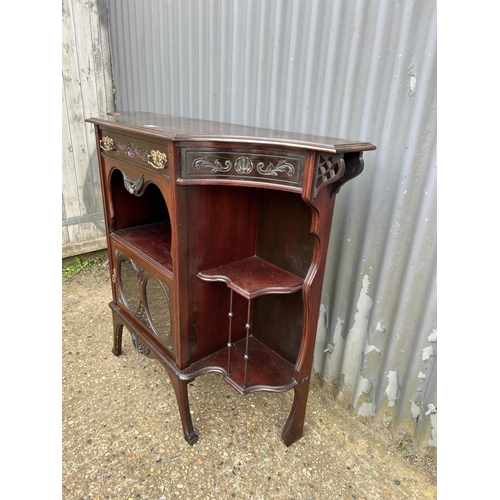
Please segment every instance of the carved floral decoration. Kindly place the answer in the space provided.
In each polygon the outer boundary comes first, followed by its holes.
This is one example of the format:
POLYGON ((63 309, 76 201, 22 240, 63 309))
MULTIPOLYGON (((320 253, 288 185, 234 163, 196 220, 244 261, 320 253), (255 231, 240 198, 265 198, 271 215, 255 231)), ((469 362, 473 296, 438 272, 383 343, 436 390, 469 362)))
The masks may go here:
MULTIPOLYGON (((291 177, 295 174, 295 167, 284 159, 282 159, 277 162, 276 166, 273 162, 269 162, 266 166, 263 161, 257 162, 256 169, 259 174, 265 176, 277 176, 281 174, 291 177)), ((198 158, 193 161, 193 167, 197 170, 204 168, 210 168, 212 173, 216 173, 220 172, 227 173, 233 168, 233 163, 229 160, 225 160, 223 164, 219 159, 212 160, 206 155, 204 155, 200 158, 198 158)), ((247 175, 253 172, 254 165, 251 159, 246 156, 240 156, 234 161, 234 170, 241 175, 247 175)))

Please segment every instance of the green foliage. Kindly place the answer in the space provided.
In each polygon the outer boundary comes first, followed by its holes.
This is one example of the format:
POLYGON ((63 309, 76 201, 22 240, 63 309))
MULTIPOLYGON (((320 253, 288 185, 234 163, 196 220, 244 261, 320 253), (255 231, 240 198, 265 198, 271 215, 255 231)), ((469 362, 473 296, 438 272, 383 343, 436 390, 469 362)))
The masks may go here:
POLYGON ((62 271, 62 277, 64 281, 75 275, 87 269, 97 268, 101 266, 102 262, 101 258, 88 258, 83 260, 77 256, 74 258, 75 262, 73 265, 66 266, 62 271))
POLYGON ((400 441, 397 447, 398 451, 405 457, 407 458, 413 455, 414 455, 412 440, 405 438, 400 441))

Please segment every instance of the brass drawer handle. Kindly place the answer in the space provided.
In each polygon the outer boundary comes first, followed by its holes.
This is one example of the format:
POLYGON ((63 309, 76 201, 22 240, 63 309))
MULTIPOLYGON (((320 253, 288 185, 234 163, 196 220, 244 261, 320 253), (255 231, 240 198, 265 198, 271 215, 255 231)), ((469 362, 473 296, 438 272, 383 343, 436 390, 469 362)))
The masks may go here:
POLYGON ((100 147, 105 151, 112 151, 114 148, 114 141, 111 137, 105 136, 100 140, 100 147))
POLYGON ((157 150, 152 150, 151 149, 150 154, 147 155, 148 164, 157 169, 164 169, 167 163, 167 158, 166 154, 161 152, 157 150))

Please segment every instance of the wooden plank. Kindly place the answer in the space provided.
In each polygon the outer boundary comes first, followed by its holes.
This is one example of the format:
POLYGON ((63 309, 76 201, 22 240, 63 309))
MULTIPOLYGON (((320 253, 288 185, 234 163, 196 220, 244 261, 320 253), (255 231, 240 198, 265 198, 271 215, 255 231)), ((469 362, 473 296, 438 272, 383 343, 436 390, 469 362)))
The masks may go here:
MULTIPOLYGON (((94 128, 85 123, 85 118, 114 109, 109 40, 107 24, 107 5, 105 0, 95 2, 71 0, 63 0, 62 61, 63 86, 62 93, 62 114, 63 120, 62 161, 63 220, 90 214, 102 212, 102 203, 94 128)), ((103 221, 95 221, 66 226, 63 230, 63 253, 71 256, 71 248, 78 252, 87 247, 103 247, 105 231, 103 221)))
POLYGON ((62 97, 62 186, 63 208, 63 219, 75 217, 80 215, 80 206, 77 198, 79 198, 75 164, 73 153, 73 144, 72 140, 68 114, 68 108, 66 98, 65 84, 63 80, 62 97))
POLYGON ((93 207, 87 208, 95 198, 95 193, 85 193, 85 187, 88 168, 88 143, 83 123, 84 117, 83 103, 84 99, 80 74, 81 61, 79 60, 82 48, 78 42, 81 33, 81 29, 76 17, 71 0, 63 0, 63 49, 62 53, 63 75, 68 113, 68 120, 73 150, 77 200, 79 207, 79 216, 93 211, 93 207))
POLYGON ((97 109, 104 111, 109 111, 113 110, 113 103, 108 91, 111 88, 109 76, 105 73, 110 69, 109 60, 109 46, 107 28, 107 7, 102 1, 90 2, 88 6, 89 24, 88 23, 89 33, 88 33, 91 49, 89 54, 92 78, 92 82, 96 98, 97 109))
POLYGON ((83 223, 65 226, 62 230, 67 229, 68 238, 63 241, 67 251, 71 246, 76 248, 84 246, 88 243, 93 242, 101 241, 101 245, 100 248, 105 248, 106 244, 105 239, 105 233, 103 221, 92 221, 83 223))
POLYGON ((101 238, 96 240, 86 241, 82 243, 74 243, 67 246, 63 246, 62 251, 62 258, 70 257, 76 255, 81 255, 87 253, 101 250, 105 249, 107 245, 106 238, 101 238))
POLYGON ((70 243, 68 228, 63 226, 62 229, 62 243, 63 249, 71 244, 70 243))
POLYGON ((97 0, 98 10, 98 16, 100 32, 100 37, 98 49, 101 51, 101 55, 103 78, 103 82, 102 87, 106 94, 106 100, 104 105, 105 107, 100 110, 107 112, 116 110, 114 89, 112 75, 112 65, 109 27, 108 20, 108 0, 97 0))
MULTIPOLYGON (((107 2, 101 0, 97 2, 88 2, 88 8, 89 22, 88 26, 89 30, 88 36, 91 49, 89 53, 90 74, 88 75, 89 79, 89 88, 93 88, 95 95, 95 101, 96 109, 89 110, 90 114, 107 112, 114 110, 114 105, 112 97, 112 88, 108 32, 107 29, 107 2)), ((90 168, 92 171, 92 178, 96 196, 96 206, 102 206, 100 191, 100 180, 98 162, 95 141, 94 128, 86 126, 86 130, 88 137, 90 161, 90 168)))
POLYGON ((99 184, 96 178, 97 166, 95 152, 94 140, 84 122, 85 117, 99 111, 94 80, 91 52, 93 47, 90 38, 90 26, 88 2, 83 2, 63 0, 63 14, 64 38, 63 63, 69 120, 72 140, 80 208, 81 215, 102 210, 102 203, 98 194, 99 184), (94 168, 92 168, 91 156, 94 156, 94 168))

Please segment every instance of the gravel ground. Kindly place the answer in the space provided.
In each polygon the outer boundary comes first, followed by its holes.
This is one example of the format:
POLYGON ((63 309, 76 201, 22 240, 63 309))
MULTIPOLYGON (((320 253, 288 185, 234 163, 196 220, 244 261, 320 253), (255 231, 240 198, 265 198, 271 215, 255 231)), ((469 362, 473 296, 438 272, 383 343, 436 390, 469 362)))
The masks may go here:
POLYGON ((126 500, 209 499, 378 499, 437 499, 435 456, 405 457, 387 431, 368 423, 337 403, 332 396, 332 389, 315 376, 311 387, 303 438, 287 449, 279 439, 291 406, 294 391, 278 394, 259 393, 242 397, 226 384, 219 375, 209 374, 196 379, 189 388, 191 409, 200 440, 192 447, 184 440, 174 392, 167 374, 158 362, 138 354, 124 328, 123 353, 119 358, 111 354, 112 327, 111 312, 108 306, 111 296, 108 268, 104 266, 82 272, 63 282, 62 397, 62 497, 67 500, 110 499, 126 500))

